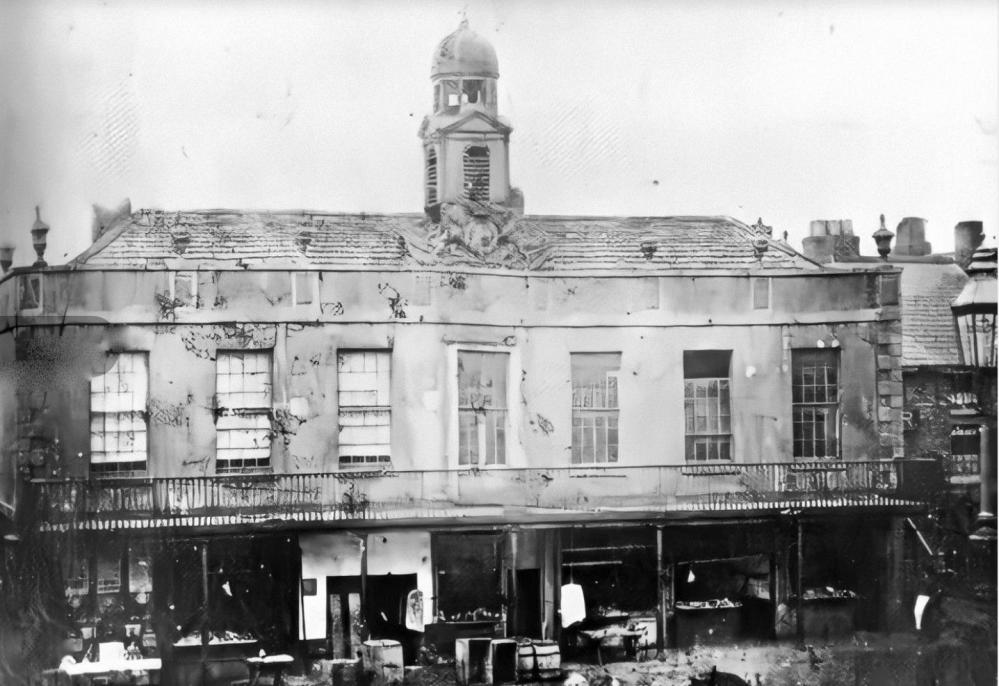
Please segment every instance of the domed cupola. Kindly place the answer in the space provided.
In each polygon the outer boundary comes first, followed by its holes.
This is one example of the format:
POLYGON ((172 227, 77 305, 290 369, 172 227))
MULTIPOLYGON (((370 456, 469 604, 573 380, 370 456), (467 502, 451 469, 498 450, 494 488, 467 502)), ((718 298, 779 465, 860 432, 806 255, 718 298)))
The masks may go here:
POLYGON ((470 29, 467 20, 463 20, 458 29, 443 39, 434 52, 431 69, 431 78, 434 89, 434 114, 457 114, 463 111, 474 109, 496 114, 496 81, 499 75, 496 51, 488 41, 470 29))
POLYGON ((512 128, 497 115, 498 58, 491 43, 471 29, 467 20, 462 20, 458 29, 441 40, 433 55, 431 69, 433 92, 433 112, 425 118, 419 133, 424 145, 425 206, 432 217, 438 215, 440 204, 470 201, 522 208, 522 195, 510 189, 508 142, 512 128))
POLYGON ((438 45, 433 57, 431 72, 432 78, 447 77, 475 76, 494 79, 499 77, 496 51, 488 41, 470 29, 467 19, 462 21, 458 29, 443 39, 438 45))

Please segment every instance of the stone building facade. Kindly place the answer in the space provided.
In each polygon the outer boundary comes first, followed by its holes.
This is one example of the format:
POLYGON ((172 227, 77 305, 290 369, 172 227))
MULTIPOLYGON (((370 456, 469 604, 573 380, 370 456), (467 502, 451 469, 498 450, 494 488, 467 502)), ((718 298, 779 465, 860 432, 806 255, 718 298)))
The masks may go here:
POLYGON ((410 661, 419 644, 447 652, 457 635, 511 635, 560 640, 573 650, 581 627, 638 626, 650 647, 895 626, 906 617, 905 561, 913 556, 903 518, 925 508, 918 472, 904 468, 901 324, 896 269, 886 265, 828 269, 761 229, 726 217, 573 217, 528 215, 508 176, 510 128, 495 112, 498 65, 493 47, 464 24, 434 51, 434 111, 420 128, 425 152, 426 212, 409 215, 129 210, 104 218, 91 247, 67 265, 15 268, 0 281, 0 350, 6 395, 1 406, 4 505, 25 539, 53 547, 52 582, 66 602, 64 632, 72 647, 121 636, 169 659, 178 684, 196 672, 220 682, 238 677, 242 652, 286 650, 302 656, 352 657, 365 637, 400 639, 410 661), (584 623, 563 627, 563 588, 582 587, 584 623))

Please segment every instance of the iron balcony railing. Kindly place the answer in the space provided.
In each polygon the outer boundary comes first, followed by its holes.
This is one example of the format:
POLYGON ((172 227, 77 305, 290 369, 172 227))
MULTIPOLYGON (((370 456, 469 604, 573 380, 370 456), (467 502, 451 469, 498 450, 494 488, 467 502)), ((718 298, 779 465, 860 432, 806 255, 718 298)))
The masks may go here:
POLYGON ((905 468, 906 460, 646 466, 575 466, 555 468, 506 468, 402 471, 269 474, 33 481, 34 498, 43 527, 139 527, 230 524, 266 520, 314 521, 353 519, 395 519, 500 514, 515 510, 538 513, 579 512, 677 512, 759 510, 835 507, 913 505, 928 497, 927 480, 911 477, 918 471, 905 468))

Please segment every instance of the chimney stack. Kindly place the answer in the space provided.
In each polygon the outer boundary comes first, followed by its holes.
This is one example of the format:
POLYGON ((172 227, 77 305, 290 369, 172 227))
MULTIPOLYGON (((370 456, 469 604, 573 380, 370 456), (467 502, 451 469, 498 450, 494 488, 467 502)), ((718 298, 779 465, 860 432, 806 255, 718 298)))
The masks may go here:
POLYGON ((905 217, 897 225, 894 251, 897 256, 926 256, 931 254, 931 244, 925 240, 925 234, 926 220, 918 217, 905 217))
POLYGON ((813 220, 810 224, 810 235, 803 240, 803 253, 812 260, 823 264, 836 261, 847 262, 859 256, 859 237, 854 235, 853 231, 852 220, 848 219, 840 220, 813 220))
POLYGON ((982 243, 984 239, 983 222, 979 221, 963 221, 956 224, 954 231, 954 260, 962 269, 966 269, 971 262, 973 253, 982 243))

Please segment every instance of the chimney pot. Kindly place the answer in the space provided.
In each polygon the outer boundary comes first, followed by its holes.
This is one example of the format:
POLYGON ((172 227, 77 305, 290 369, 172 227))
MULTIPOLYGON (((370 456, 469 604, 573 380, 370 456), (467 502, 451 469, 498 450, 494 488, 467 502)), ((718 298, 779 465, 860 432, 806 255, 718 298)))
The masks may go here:
POLYGON ((810 225, 810 235, 802 241, 802 252, 811 259, 822 264, 838 261, 850 261, 859 255, 859 239, 853 235, 852 219, 841 219, 837 220, 811 220, 810 225))
POLYGON ((925 234, 926 220, 918 217, 904 217, 897 226, 897 237, 895 243, 895 255, 918 256, 925 256, 931 254, 931 244, 925 240, 925 234))
POLYGON ((815 237, 819 237, 828 235, 827 222, 823 220, 814 220, 810 222, 810 236, 815 237))
POLYGON ((962 221, 955 225, 954 232, 954 241, 955 245, 954 260, 962 269, 966 269, 971 262, 974 252, 982 243, 984 239, 983 221, 962 221))

